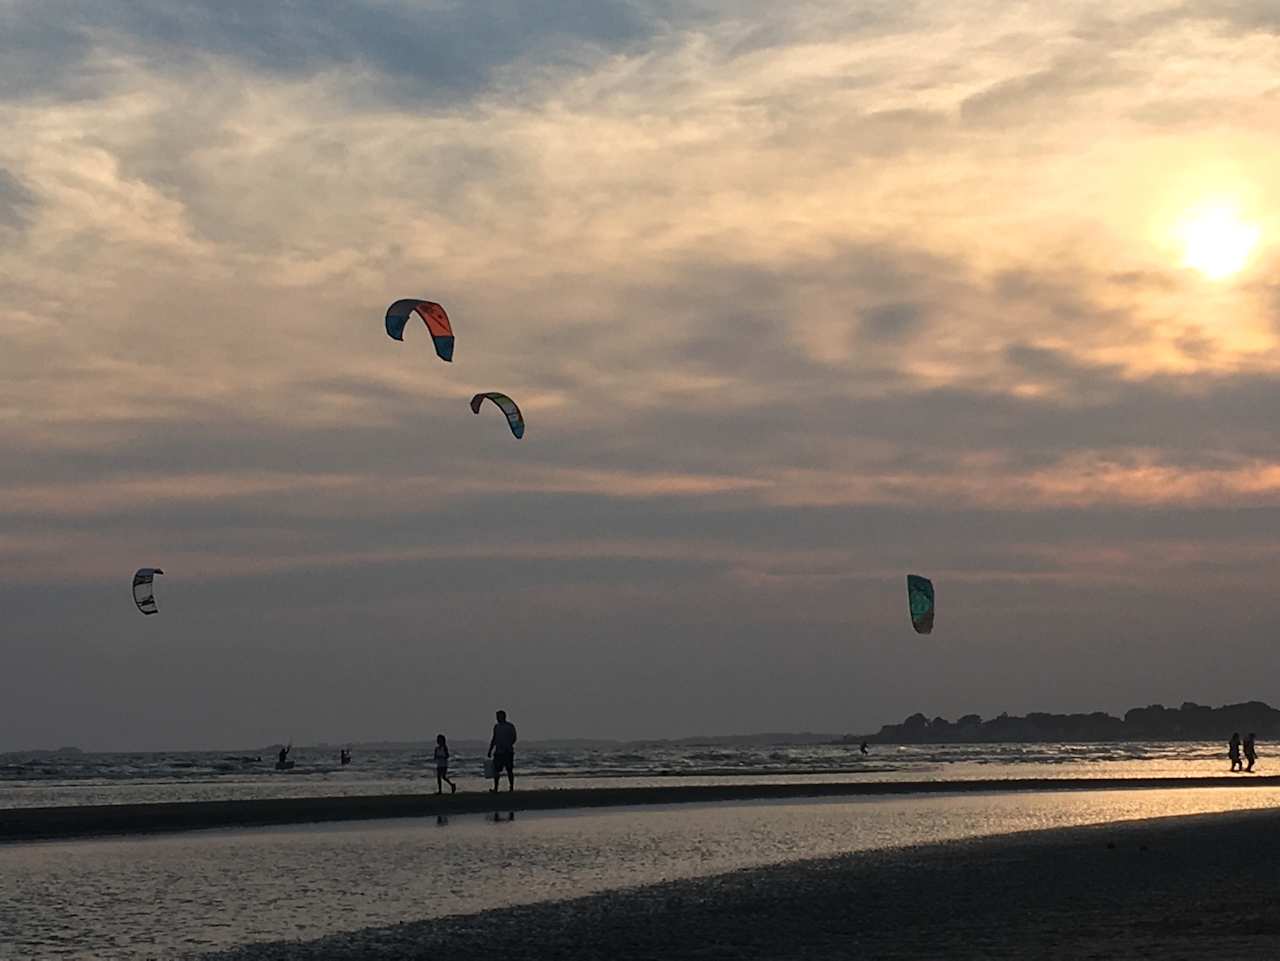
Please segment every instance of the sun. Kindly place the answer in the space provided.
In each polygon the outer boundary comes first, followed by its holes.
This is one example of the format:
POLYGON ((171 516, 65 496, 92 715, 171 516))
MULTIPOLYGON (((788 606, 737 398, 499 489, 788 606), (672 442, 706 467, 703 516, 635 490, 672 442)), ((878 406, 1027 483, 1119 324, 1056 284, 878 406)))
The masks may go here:
POLYGON ((1179 223, 1177 233, 1183 247, 1183 264, 1197 271, 1210 280, 1221 280, 1240 272, 1245 266, 1260 237, 1261 231, 1257 226, 1242 219, 1236 209, 1227 205, 1203 206, 1188 212, 1179 223))

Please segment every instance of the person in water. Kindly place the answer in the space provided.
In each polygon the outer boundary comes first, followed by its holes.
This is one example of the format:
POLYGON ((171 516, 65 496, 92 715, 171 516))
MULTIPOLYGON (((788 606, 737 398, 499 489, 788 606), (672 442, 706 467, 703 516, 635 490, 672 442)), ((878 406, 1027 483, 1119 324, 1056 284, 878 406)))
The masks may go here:
POLYGON ((493 758, 493 771, 494 785, 490 793, 498 793, 501 773, 505 768, 507 772, 510 791, 514 791, 514 745, 517 739, 516 727, 507 720, 506 711, 500 710, 496 712, 496 721, 487 754, 493 758))
POLYGON ((340 761, 341 765, 346 765, 350 763, 351 759, 351 754, 350 750, 345 748, 340 750, 340 761))
POLYGON ((291 745, 288 745, 281 748, 278 754, 278 764, 283 767, 287 761, 287 757, 291 749, 291 745))
POLYGON ((860 747, 860 754, 866 755, 869 753, 868 742, 862 741, 860 747))
POLYGON ((1233 732, 1230 738, 1228 756, 1231 762, 1231 771, 1236 772, 1242 770, 1241 753, 1241 740, 1238 732, 1233 732))
POLYGON ((1243 750, 1244 756, 1248 763, 1245 772, 1253 772, 1257 756, 1256 752, 1255 737, 1255 733, 1251 732, 1246 735, 1243 744, 1243 750))
POLYGON ((447 776, 450 754, 445 735, 439 733, 436 740, 436 746, 434 750, 434 757, 437 781, 437 794, 443 793, 443 784, 448 783, 451 789, 451 793, 456 793, 456 783, 447 776))

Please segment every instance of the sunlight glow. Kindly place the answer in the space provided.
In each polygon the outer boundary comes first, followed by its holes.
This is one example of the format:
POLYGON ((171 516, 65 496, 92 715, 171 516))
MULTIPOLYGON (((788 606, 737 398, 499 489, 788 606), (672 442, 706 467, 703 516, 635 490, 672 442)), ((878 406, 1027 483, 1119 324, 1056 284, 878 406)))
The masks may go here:
POLYGON ((1177 232, 1183 247, 1183 264, 1199 272, 1210 280, 1220 280, 1235 274, 1243 269, 1260 237, 1261 231, 1256 225, 1243 221, 1234 207, 1223 205, 1201 207, 1189 212, 1179 224, 1177 232))

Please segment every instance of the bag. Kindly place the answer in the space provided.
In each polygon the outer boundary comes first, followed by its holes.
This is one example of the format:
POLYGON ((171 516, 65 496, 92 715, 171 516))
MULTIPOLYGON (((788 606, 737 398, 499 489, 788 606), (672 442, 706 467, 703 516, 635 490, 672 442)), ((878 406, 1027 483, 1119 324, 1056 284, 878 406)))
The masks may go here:
POLYGON ((483 764, 483 776, 487 779, 492 779, 495 775, 495 769, 494 760, 490 757, 485 757, 483 764))

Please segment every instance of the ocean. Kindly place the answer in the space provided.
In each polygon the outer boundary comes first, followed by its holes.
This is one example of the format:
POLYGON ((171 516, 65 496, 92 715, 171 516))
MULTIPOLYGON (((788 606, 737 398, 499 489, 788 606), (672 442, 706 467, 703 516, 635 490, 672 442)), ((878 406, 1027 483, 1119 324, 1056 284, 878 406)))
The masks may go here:
MULTIPOLYGON (((938 781, 995 778, 1065 778, 1229 776, 1224 744, 1205 742, 1121 742, 1095 743, 874 746, 863 756, 856 745, 787 745, 659 744, 585 748, 532 745, 517 752, 518 783, 525 788, 583 788, 604 786, 824 781, 938 781)), ((273 753, 263 749, 189 752, 98 753, 50 752, 0 754, 0 808, 417 792, 436 790, 430 746, 414 748, 355 749, 350 766, 338 764, 338 748, 293 748, 294 769, 276 772, 273 753)), ((452 769, 462 791, 482 789, 483 749, 455 747, 452 769)), ((1266 744, 1257 770, 1267 770, 1266 744)))

